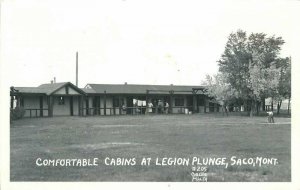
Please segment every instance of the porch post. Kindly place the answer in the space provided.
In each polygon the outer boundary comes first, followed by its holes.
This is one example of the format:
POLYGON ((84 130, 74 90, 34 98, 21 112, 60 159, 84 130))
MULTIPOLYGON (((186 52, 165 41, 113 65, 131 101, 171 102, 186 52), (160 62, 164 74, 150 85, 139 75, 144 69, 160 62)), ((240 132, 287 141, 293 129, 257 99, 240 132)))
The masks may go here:
POLYGON ((81 105, 82 111, 81 112, 81 116, 84 116, 84 108, 83 110, 84 107, 84 103, 86 98, 87 97, 82 95, 81 98, 82 100, 81 105))
POLYGON ((81 96, 79 96, 79 116, 84 116, 83 111, 83 102, 84 98, 81 94, 81 96))
POLYGON ((70 115, 73 116, 74 114, 73 102, 74 100, 73 96, 71 96, 69 97, 70 109, 70 115))
POLYGON ((197 98, 195 93, 193 90, 193 113, 196 113, 197 109, 197 98))
POLYGON ((49 95, 51 96, 47 96, 47 100, 48 110, 48 117, 53 117, 53 105, 54 101, 53 100, 53 96, 49 95))
POLYGON ((116 109, 114 104, 115 104, 114 100, 115 102, 115 96, 112 96, 113 103, 112 101, 113 105, 113 114, 116 115, 116 109))
POLYGON ((206 113, 206 102, 207 104, 206 100, 206 96, 203 97, 204 101, 204 113, 206 113))
POLYGON ((106 91, 104 91, 104 115, 106 115, 106 91))
POLYGON ((90 111, 89 106, 89 99, 90 98, 86 97, 84 99, 86 106, 85 105, 86 110, 84 111, 85 110, 82 111, 83 115, 87 115, 85 116, 89 115, 92 115, 92 112, 94 116, 96 111, 95 109, 90 111), (85 113, 87 114, 84 114, 85 113))
POLYGON ((48 111, 48 117, 50 117, 50 100, 49 96, 46 96, 47 105, 48 111))
POLYGON ((118 98, 119 104, 119 115, 122 115, 121 108, 122 104, 121 106, 121 96, 119 94, 118 98))
POLYGON ((40 117, 43 117, 43 96, 40 96, 40 117))
POLYGON ((10 108, 13 109, 14 96, 12 94, 11 97, 10 108))
POLYGON ((173 111, 173 97, 174 91, 170 91, 169 94, 170 92, 170 106, 169 104, 170 109, 171 110, 169 110, 172 115, 173 111))
POLYGON ((146 107, 145 114, 148 114, 148 102, 149 90, 146 90, 146 107))
POLYGON ((100 96, 98 96, 97 95, 96 100, 97 114, 100 115, 101 115, 101 110, 100 107, 101 109, 100 100, 100 96))

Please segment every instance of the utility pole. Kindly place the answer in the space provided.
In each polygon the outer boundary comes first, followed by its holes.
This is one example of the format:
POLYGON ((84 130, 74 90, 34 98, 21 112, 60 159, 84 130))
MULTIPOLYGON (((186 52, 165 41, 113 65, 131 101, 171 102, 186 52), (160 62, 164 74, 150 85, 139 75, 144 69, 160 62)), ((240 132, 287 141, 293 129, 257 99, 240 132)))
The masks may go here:
POLYGON ((78 52, 76 52, 76 85, 78 88, 78 52))

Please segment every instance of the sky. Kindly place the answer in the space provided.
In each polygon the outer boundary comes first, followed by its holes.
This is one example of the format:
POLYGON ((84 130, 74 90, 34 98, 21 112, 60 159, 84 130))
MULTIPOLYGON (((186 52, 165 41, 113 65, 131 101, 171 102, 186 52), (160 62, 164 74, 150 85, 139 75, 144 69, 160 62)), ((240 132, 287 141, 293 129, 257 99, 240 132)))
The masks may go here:
POLYGON ((64 82, 69 81, 75 84, 75 60, 77 50, 79 54, 79 87, 83 87, 88 83, 117 84, 163 84, 186 85, 200 85, 206 74, 216 74, 218 70, 218 60, 223 52, 229 34, 240 29, 245 31, 249 34, 253 32, 263 32, 269 35, 281 36, 286 42, 282 48, 281 56, 297 56, 297 45, 299 41, 300 28, 298 25, 300 1, 288 0, 259 1, 253 0, 194 1, 190 0, 163 0, 116 0, 98 1, 88 0, 84 1, 52 0, 13 0, 1 2, 1 64, 2 76, 9 86, 37 86, 43 83, 49 83, 55 76, 57 82, 64 82))

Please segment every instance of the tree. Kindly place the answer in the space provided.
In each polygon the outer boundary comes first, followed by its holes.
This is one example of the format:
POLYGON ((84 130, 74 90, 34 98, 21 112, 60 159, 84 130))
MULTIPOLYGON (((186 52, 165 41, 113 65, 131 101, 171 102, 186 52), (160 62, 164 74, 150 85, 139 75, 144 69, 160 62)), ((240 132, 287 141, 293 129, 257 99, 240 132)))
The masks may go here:
POLYGON ((244 104, 247 105, 246 102, 250 102, 250 116, 252 116, 255 107, 258 115, 260 102, 273 93, 278 89, 279 81, 278 74, 280 69, 276 65, 281 48, 284 43, 282 38, 273 36, 269 37, 263 33, 252 33, 248 38, 246 32, 239 30, 235 33, 231 33, 228 38, 224 52, 219 61, 219 71, 226 77, 225 81, 231 85, 231 88, 237 92, 238 97, 244 100, 244 104))
POLYGON ((206 77, 206 81, 204 81, 204 85, 206 85, 206 89, 205 94, 213 98, 222 106, 222 110, 223 114, 223 116, 225 111, 227 116, 228 115, 227 111, 228 111, 226 108, 231 100, 237 96, 237 92, 232 88, 230 84, 226 82, 226 77, 221 73, 217 73, 219 74, 215 75, 212 77, 208 75, 206 77))
POLYGON ((240 98, 246 99, 249 93, 249 89, 247 87, 249 80, 249 60, 251 56, 247 50, 247 39, 246 32, 240 30, 235 33, 230 34, 228 41, 225 47, 225 50, 221 57, 219 61, 219 72, 223 74, 227 83, 228 83, 236 90, 240 98))
MULTIPOLYGON (((279 72, 279 83, 275 94, 274 92, 273 96, 277 103, 277 114, 281 113, 280 112, 281 105, 283 100, 288 99, 290 104, 291 92, 291 59, 287 57, 286 58, 278 59, 277 62, 277 67, 280 71, 279 72)), ((289 109, 288 107, 288 111, 289 113, 289 109)))
POLYGON ((271 65, 269 68, 265 68, 259 60, 256 64, 253 63, 249 65, 250 81, 248 84, 249 85, 248 87, 252 90, 250 95, 252 99, 251 104, 251 116, 253 113, 253 107, 257 107, 256 108, 257 115, 259 112, 259 102, 262 102, 265 97, 269 94, 273 93, 274 92, 278 89, 279 81, 279 75, 280 71, 275 65, 271 65), (257 103, 254 105, 252 104, 257 103))

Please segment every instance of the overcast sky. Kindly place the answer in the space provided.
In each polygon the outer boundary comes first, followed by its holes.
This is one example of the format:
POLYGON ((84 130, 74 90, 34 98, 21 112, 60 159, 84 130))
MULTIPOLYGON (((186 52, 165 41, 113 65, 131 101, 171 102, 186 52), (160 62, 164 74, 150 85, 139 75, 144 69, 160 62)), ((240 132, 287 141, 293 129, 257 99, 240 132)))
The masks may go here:
POLYGON ((117 0, 97 1, 28 0, 13 0, 4 2, 1 6, 1 37, 2 43, 1 50, 2 65, 5 69, 3 76, 12 86, 37 86, 43 83, 48 83, 54 77, 60 82, 69 81, 75 83, 75 53, 79 51, 79 86, 83 87, 88 83, 101 83, 158 84, 191 85, 199 85, 206 75, 216 73, 218 69, 217 61, 222 53, 229 34, 240 29, 250 32, 263 32, 269 35, 282 36, 286 42, 282 50, 282 56, 291 56, 296 55, 296 44, 300 34, 299 23, 299 9, 300 1, 287 0, 271 1, 250 1, 246 0, 232 1, 195 1, 183 0, 179 1, 157 0, 117 0))

